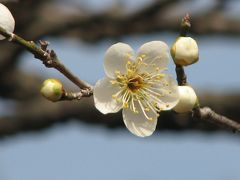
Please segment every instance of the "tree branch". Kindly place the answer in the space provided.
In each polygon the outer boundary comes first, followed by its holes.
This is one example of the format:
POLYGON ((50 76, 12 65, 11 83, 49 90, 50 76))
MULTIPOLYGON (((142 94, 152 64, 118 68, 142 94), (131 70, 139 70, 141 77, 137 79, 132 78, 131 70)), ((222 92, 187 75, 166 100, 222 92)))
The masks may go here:
POLYGON ((196 117, 202 120, 204 120, 220 126, 225 127, 231 129, 235 132, 240 132, 240 123, 239 123, 228 118, 219 114, 218 114, 211 109, 212 108, 206 107, 202 107, 204 108, 197 108, 193 110, 193 117, 196 117))
POLYGON ((64 93, 59 101, 64 101, 69 100, 67 101, 75 100, 79 100, 83 97, 90 97, 92 95, 92 91, 91 93, 88 89, 82 89, 81 91, 77 92, 64 92, 64 93))
MULTIPOLYGON (((198 117, 199 119, 207 121, 215 124, 225 126, 223 127, 229 128, 235 131, 240 131, 240 123, 239 123, 228 118, 224 116, 218 114, 208 107, 206 107, 200 108, 200 104, 197 104, 197 106, 194 110, 193 108, 193 117, 198 117)), ((184 67, 176 64, 176 68, 175 69, 177 77, 178 84, 179 86, 183 86, 187 85, 187 75, 185 74, 184 67)), ((184 37, 186 36, 189 29, 191 27, 190 18, 189 14, 186 14, 184 18, 182 20, 181 25, 180 36, 184 37)))
POLYGON ((49 68, 54 68, 56 69, 64 75, 71 81, 81 89, 86 90, 82 92, 88 91, 87 92, 87 94, 90 95, 92 94, 92 90, 93 88, 88 83, 81 80, 76 76, 61 63, 56 54, 53 50, 47 50, 47 47, 49 43, 45 41, 40 41, 41 47, 40 49, 33 41, 27 41, 13 33, 10 33, 1 27, 0 28, 0 33, 4 36, 11 42, 18 44, 26 49, 34 55, 34 57, 42 61, 45 66, 49 68))

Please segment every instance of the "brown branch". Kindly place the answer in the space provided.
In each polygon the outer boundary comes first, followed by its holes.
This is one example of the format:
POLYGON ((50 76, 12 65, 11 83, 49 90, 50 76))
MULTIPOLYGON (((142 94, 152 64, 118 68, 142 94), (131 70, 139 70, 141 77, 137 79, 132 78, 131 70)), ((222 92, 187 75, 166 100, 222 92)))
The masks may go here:
POLYGON ((92 91, 91 93, 88 89, 82 89, 81 91, 77 92, 64 92, 64 93, 59 101, 64 101, 69 100, 67 101, 75 100, 79 100, 83 97, 90 97, 92 95, 92 91))
MULTIPOLYGON (((200 104, 199 103, 195 106, 198 106, 194 109, 193 110, 193 117, 196 117, 202 120, 204 120, 215 124, 224 126, 224 127, 232 129, 235 131, 240 131, 240 125, 239 123, 228 118, 224 116, 218 114, 208 107, 199 108, 200 104)), ((176 64, 176 68, 175 69, 177 77, 178 85, 181 86, 187 85, 187 76, 184 71, 184 67, 176 64)), ((186 36, 188 31, 191 26, 190 19, 190 17, 187 13, 184 18, 182 20, 181 25, 180 36, 186 36)))
POLYGON ((179 65, 176 64, 175 70, 176 72, 178 85, 181 86, 187 85, 187 77, 184 70, 183 66, 179 65))
POLYGON ((9 41, 20 45, 26 49, 34 55, 34 57, 42 61, 45 66, 49 68, 54 68, 56 69, 64 75, 71 81, 75 84, 81 89, 88 91, 87 95, 88 94, 92 94, 92 86, 91 86, 87 83, 81 80, 76 76, 61 63, 56 54, 53 50, 47 50, 48 42, 44 41, 40 41, 41 47, 40 49, 33 41, 27 41, 15 34, 7 32, 6 30, 1 27, 0 28, 0 34, 1 34, 6 37, 9 41))
POLYGON ((202 107, 204 108, 197 108, 193 110, 193 116, 199 118, 199 119, 207 121, 220 126, 231 129, 235 132, 240 132, 240 123, 239 123, 228 118, 219 114, 218 114, 211 109, 212 108, 206 107, 202 107))

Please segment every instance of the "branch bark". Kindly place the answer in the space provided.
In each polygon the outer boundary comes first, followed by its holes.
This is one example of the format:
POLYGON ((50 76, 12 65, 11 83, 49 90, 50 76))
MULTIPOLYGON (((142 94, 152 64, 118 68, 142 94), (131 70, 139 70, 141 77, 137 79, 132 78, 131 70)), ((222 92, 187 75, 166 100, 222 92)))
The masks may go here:
POLYGON ((87 82, 83 81, 76 76, 61 63, 56 54, 53 50, 47 50, 48 43, 45 41, 40 41, 41 47, 40 49, 33 41, 27 41, 24 39, 13 33, 10 33, 1 27, 0 28, 0 33, 8 39, 8 41, 15 43, 21 46, 26 49, 34 55, 34 57, 42 61, 45 66, 49 68, 55 68, 71 81, 79 87, 82 91, 83 96, 89 96, 92 94, 93 88, 87 82))
POLYGON ((240 132, 240 123, 239 123, 228 118, 222 115, 218 114, 211 109, 212 108, 206 107, 202 107, 204 108, 197 108, 193 110, 193 116, 199 118, 199 119, 207 121, 216 125, 218 125, 227 128, 231 129, 235 132, 240 132))

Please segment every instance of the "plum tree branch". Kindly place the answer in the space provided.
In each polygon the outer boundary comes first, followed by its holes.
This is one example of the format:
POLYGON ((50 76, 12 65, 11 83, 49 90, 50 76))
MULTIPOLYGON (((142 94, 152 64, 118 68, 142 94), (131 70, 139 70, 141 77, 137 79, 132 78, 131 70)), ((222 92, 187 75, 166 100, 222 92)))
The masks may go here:
POLYGON ((196 117, 202 120, 204 120, 217 125, 221 126, 226 127, 233 130, 235 132, 240 132, 240 123, 239 123, 228 118, 219 114, 218 114, 211 109, 212 108, 207 107, 199 108, 200 107, 193 109, 193 117, 196 117))
MULTIPOLYGON (((219 125, 229 128, 237 132, 240 132, 240 123, 237 122, 219 114, 218 114, 208 107, 205 107, 201 108, 199 103, 198 105, 197 103, 197 107, 193 109, 193 117, 197 117, 199 119, 203 120, 219 125)), ((178 85, 181 86, 187 85, 187 75, 185 74, 184 67, 181 65, 176 64, 175 72, 176 71, 178 85)), ((186 14, 184 18, 182 20, 181 25, 180 36, 186 36, 189 29, 191 27, 190 18, 189 14, 186 14)))
MULTIPOLYGON (((35 58, 36 58, 42 61, 45 66, 49 68, 54 68, 60 72, 71 81, 80 88, 81 98, 82 97, 87 96, 91 96, 92 94, 93 89, 91 85, 90 85, 86 82, 80 79, 76 76, 68 69, 61 63, 56 54, 53 50, 48 50, 47 47, 50 44, 46 41, 40 41, 40 43, 41 47, 38 47, 37 44, 32 41, 27 41, 19 36, 13 33, 7 32, 4 28, 0 27, 0 34, 4 36, 8 39, 8 41, 15 43, 23 47, 33 54, 35 58)), ((80 96, 78 96, 78 100, 79 98, 80 96)))

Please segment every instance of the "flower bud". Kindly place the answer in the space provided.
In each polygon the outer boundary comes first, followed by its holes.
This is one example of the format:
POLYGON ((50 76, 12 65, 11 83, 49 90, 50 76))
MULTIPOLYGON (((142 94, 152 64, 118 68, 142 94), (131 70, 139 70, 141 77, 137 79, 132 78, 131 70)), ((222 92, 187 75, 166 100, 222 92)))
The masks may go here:
POLYGON ((64 92, 63 86, 61 82, 55 79, 48 79, 43 82, 43 83, 40 91, 43 96, 47 99, 54 102, 60 100, 64 92))
POLYGON ((196 42, 193 38, 189 37, 179 37, 175 42, 172 47, 171 50, 171 54, 173 59, 175 63, 175 64, 185 66, 190 65, 198 61, 199 56, 198 47, 197 43, 196 42))
POLYGON ((174 111, 178 113, 184 113, 189 112, 194 108, 198 101, 197 97, 195 93, 195 92, 192 87, 188 86, 178 86, 179 96, 179 101, 177 105, 173 108, 174 111))
MULTIPOLYGON (((7 31, 12 33, 14 30, 15 25, 15 21, 11 13, 8 8, 1 3, 0 4, 0 27, 4 28, 7 31)), ((6 39, 5 38, 5 37, 1 35, 0 36, 0 40, 6 39)))

